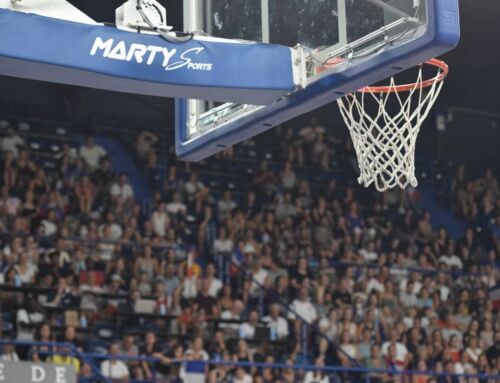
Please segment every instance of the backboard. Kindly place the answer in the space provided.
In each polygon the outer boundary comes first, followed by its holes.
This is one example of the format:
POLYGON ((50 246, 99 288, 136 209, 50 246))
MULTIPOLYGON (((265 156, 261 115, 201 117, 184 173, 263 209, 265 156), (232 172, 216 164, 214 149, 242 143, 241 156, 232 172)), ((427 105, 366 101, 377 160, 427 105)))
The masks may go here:
POLYGON ((302 114, 329 103, 342 96, 379 81, 448 51, 458 43, 460 32, 457 0, 184 0, 184 22, 186 31, 202 31, 212 37, 255 41, 292 47, 296 53, 293 57, 304 57, 305 85, 267 105, 255 105, 228 103, 223 104, 203 101, 180 99, 176 101, 177 154, 184 160, 199 160, 302 114))

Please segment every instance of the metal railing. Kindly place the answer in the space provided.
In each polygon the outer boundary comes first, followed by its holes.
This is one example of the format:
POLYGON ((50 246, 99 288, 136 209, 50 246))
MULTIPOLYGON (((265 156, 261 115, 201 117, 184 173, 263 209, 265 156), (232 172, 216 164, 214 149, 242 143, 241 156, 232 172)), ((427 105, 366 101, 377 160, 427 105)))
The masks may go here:
MULTIPOLYGON (((461 374, 438 371, 422 371, 406 369, 400 369, 395 367, 381 368, 348 367, 340 366, 323 366, 304 364, 278 363, 242 362, 223 360, 193 361, 188 358, 184 359, 171 360, 168 364, 185 366, 188 362, 195 362, 201 364, 208 377, 211 371, 219 369, 233 375, 238 368, 250 372, 255 376, 259 376, 267 369, 275 374, 280 373, 295 374, 296 378, 304 380, 306 373, 317 372, 331 383, 353 382, 370 383, 381 382, 380 377, 390 378, 394 382, 409 383, 422 380, 415 379, 423 377, 429 379, 433 378, 437 381, 455 381, 461 383, 491 383, 500 381, 500 375, 497 371, 491 374, 482 373, 468 374, 470 373, 461 374)), ((74 345, 66 343, 0 340, 0 349, 6 345, 11 345, 23 347, 31 347, 34 351, 29 353, 53 355, 68 355, 78 359, 91 366, 94 375, 90 377, 79 376, 79 382, 100 382, 111 383, 111 380, 102 374, 96 362, 107 360, 120 360, 124 362, 141 362, 149 364, 154 378, 143 380, 130 380, 134 383, 153 383, 158 381, 156 377, 156 367, 161 361, 157 358, 141 356, 111 355, 86 353, 78 351, 74 345), (43 351, 36 349, 40 347, 47 347, 50 349, 43 351)), ((165 378, 162 382, 169 381, 165 378)))

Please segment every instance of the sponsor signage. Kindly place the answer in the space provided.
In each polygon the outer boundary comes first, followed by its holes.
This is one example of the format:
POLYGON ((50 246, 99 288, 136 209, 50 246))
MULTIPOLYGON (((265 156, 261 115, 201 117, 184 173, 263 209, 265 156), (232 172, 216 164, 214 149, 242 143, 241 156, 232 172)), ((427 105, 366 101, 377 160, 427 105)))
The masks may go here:
POLYGON ((61 365, 42 363, 20 362, 0 361, 0 383, 76 383, 77 381, 76 373, 74 367, 70 365, 61 365))

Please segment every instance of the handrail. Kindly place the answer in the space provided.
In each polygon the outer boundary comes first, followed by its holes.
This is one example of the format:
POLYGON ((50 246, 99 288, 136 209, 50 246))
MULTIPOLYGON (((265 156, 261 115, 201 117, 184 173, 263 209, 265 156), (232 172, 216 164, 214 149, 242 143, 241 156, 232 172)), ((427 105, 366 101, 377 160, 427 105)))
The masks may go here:
MULTIPOLYGON (((495 381, 500 381, 500 374, 492 375, 482 373, 474 374, 462 374, 430 371, 408 370, 399 370, 391 368, 378 368, 378 369, 358 367, 328 366, 321 367, 313 365, 299 365, 280 363, 246 362, 239 362, 223 360, 213 360, 203 361, 195 361, 206 365, 240 367, 248 367, 278 369, 288 369, 306 371, 323 371, 329 373, 353 373, 370 375, 371 374, 384 374, 405 376, 418 375, 422 375, 439 378, 448 377, 453 377, 469 379, 483 379, 495 381)), ((78 352, 72 344, 66 343, 7 340, 0 339, 0 345, 7 344, 25 346, 37 346, 66 347, 76 352, 72 354, 89 363, 88 359, 96 359, 103 360, 112 359, 116 360, 145 362, 154 364, 161 363, 159 359, 152 357, 139 356, 135 357, 126 355, 114 355, 83 353, 78 352)), ((185 359, 172 359, 169 364, 183 364, 193 360, 185 359)), ((99 376, 99 378, 107 382, 107 378, 99 376)))

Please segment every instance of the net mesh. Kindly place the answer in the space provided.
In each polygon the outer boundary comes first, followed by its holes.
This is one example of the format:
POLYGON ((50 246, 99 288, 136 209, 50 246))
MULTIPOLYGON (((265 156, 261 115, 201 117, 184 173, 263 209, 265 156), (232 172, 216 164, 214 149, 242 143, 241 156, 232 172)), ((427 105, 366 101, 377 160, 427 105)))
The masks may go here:
POLYGON ((438 68, 439 73, 434 79, 424 81, 423 65, 418 68, 418 78, 414 85, 405 86, 404 92, 392 77, 389 85, 382 90, 368 87, 360 91, 342 97, 337 100, 342 115, 349 129, 356 153, 360 172, 358 182, 366 187, 373 185, 377 190, 382 192, 396 187, 405 188, 409 186, 417 187, 418 183, 415 173, 415 150, 418 134, 423 123, 440 93, 443 85, 442 69, 438 68))

